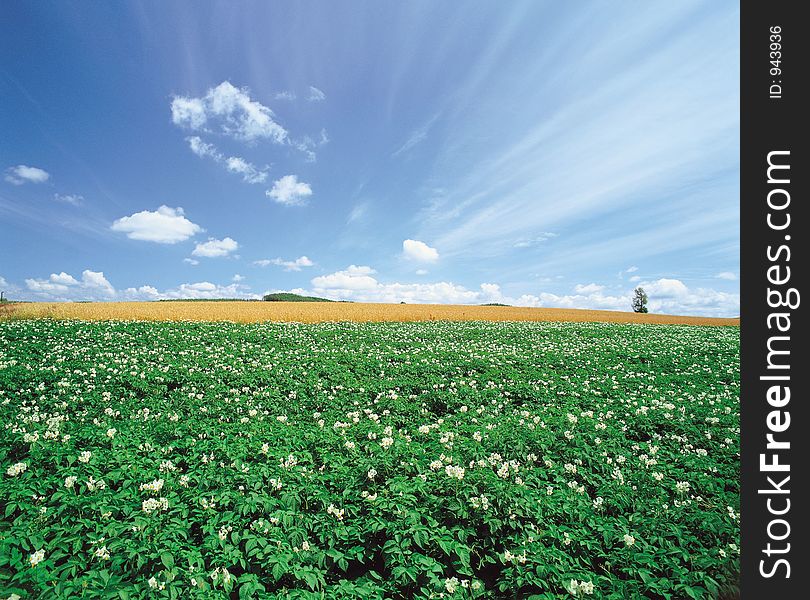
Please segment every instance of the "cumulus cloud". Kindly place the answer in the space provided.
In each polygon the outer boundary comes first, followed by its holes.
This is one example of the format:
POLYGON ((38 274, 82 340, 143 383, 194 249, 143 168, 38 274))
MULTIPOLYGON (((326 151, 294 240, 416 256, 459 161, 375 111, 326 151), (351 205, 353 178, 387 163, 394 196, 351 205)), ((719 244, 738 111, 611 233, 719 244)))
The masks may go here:
POLYGON ((256 260, 253 264, 259 266, 265 267, 266 266, 272 265, 284 267, 285 271, 300 271, 302 268, 311 267, 315 264, 306 256, 302 256, 293 260, 285 260, 281 258, 267 259, 256 260))
POLYGON ((27 183, 43 183, 49 179, 50 175, 48 172, 40 168, 23 165, 17 165, 17 166, 6 169, 5 180, 15 185, 21 185, 27 183))
POLYGON ((289 206, 300 205, 304 203, 308 197, 312 195, 312 190, 309 183, 299 182, 296 175, 287 175, 274 182, 272 189, 267 191, 266 195, 281 204, 289 206))
POLYGON ((82 274, 82 286, 91 289, 98 290, 108 295, 113 296, 116 294, 115 289, 105 277, 103 272, 97 272, 86 270, 82 274))
POLYGON ((238 88, 226 80, 214 88, 210 88, 203 97, 174 96, 171 105, 172 121, 177 126, 194 131, 204 130, 213 128, 226 135, 244 141, 254 141, 260 139, 267 139, 280 144, 287 140, 287 131, 274 120, 274 113, 270 108, 251 98, 248 88, 238 88))
MULTIPOLYGON (((619 289, 607 294, 605 286, 593 284, 575 286, 572 294, 560 294, 541 292, 536 294, 508 295, 502 292, 500 285, 489 282, 472 289, 450 282, 419 283, 381 282, 375 276, 375 271, 370 267, 353 265, 344 270, 311 279, 312 290, 303 292, 332 299, 366 302, 384 302, 481 304, 497 302, 516 306, 631 311, 632 289, 619 289)), ((692 290, 679 280, 661 279, 643 284, 648 294, 650 312, 670 314, 723 317, 737 316, 739 312, 739 295, 699 288, 692 290)))
MULTIPOLYGON (((82 272, 80 279, 65 272, 53 273, 47 278, 31 278, 24 280, 28 291, 27 299, 50 301, 107 301, 111 300, 144 301, 167 299, 207 299, 228 298, 261 299, 258 295, 250 291, 250 287, 241 283, 244 278, 235 274, 232 284, 222 285, 206 281, 190 283, 183 283, 176 287, 161 291, 149 284, 116 290, 102 272, 87 269, 82 272)), ((0 279, 0 286, 5 283, 0 279)))
POLYGON ((258 299, 261 297, 249 291, 249 287, 238 283, 234 283, 227 285, 219 285, 206 281, 194 283, 185 283, 175 288, 167 290, 159 294, 159 299, 207 299, 230 298, 258 299))
POLYGON ((600 292, 604 290, 604 286, 595 284, 596 283, 592 283, 584 285, 578 283, 574 289, 576 293, 581 294, 589 294, 593 293, 600 292))
POLYGON ((209 237, 208 241, 197 244, 192 252, 192 256, 205 257, 211 258, 228 256, 237 250, 239 246, 237 242, 229 237, 227 237, 221 240, 209 237))
POLYGON ((84 270, 80 281, 66 272, 53 273, 46 279, 29 278, 25 280, 26 287, 40 299, 51 300, 99 300, 110 299, 116 295, 116 291, 101 271, 84 270))
POLYGON ((128 216, 117 219, 110 228, 114 231, 126 233, 130 239, 160 243, 171 244, 187 240, 194 235, 203 231, 201 227, 187 219, 181 207, 173 208, 162 205, 155 211, 141 211, 128 216))
POLYGON ((63 272, 58 273, 60 274, 51 274, 49 278, 50 281, 56 284, 67 285, 78 285, 79 282, 72 276, 70 274, 63 272))
POLYGON ((321 101, 325 100, 326 96, 324 92, 318 88, 313 86, 309 86, 309 94, 307 100, 311 102, 314 101, 321 101))
POLYGON ((84 200, 83 196, 76 194, 67 194, 63 195, 55 192, 54 197, 55 201, 73 205, 74 206, 81 206, 84 200))
POLYGON ((403 255, 408 259, 420 262, 434 262, 438 260, 439 254, 437 250, 418 240, 407 239, 403 241, 403 255))
POLYGON ((737 279, 737 277, 735 273, 727 271, 723 272, 720 272, 714 276, 718 279, 733 281, 737 279))

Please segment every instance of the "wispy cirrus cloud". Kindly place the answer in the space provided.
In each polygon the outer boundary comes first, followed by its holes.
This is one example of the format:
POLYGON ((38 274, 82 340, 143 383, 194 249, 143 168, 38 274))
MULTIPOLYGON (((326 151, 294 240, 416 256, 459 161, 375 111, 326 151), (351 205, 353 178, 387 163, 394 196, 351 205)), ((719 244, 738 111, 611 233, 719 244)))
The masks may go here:
POLYGON ((256 184, 265 182, 268 176, 267 167, 261 169, 242 158, 237 156, 226 156, 216 148, 214 144, 204 141, 198 136, 190 136, 185 139, 193 153, 202 158, 209 158, 221 165, 230 172, 241 175, 243 179, 246 183, 256 184))
POLYGON ((271 265, 279 266, 283 267, 285 271, 300 271, 305 268, 314 266, 314 262, 306 256, 302 256, 292 260, 285 260, 281 258, 267 259, 261 259, 253 262, 254 265, 264 267, 271 265))

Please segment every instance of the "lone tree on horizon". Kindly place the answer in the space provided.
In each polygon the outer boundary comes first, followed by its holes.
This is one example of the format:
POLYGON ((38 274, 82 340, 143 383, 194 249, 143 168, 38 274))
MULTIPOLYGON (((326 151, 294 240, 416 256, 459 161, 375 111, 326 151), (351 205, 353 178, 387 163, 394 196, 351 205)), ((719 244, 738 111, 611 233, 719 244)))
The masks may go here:
POLYGON ((639 313, 648 313, 647 305, 648 301, 648 297, 643 288, 639 287, 634 290, 634 295, 632 301, 632 307, 634 312, 639 313))

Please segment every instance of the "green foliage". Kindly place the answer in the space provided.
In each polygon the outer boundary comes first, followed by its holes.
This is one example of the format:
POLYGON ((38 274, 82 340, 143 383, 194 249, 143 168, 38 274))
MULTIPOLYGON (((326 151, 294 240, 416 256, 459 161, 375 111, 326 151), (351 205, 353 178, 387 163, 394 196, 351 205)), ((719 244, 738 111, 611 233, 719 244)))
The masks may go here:
POLYGON ((39 321, 0 322, 0 591, 28 598, 430 598, 601 598, 710 599, 735 586, 739 563, 739 329, 646 325, 472 322, 273 324, 39 321))
POLYGON ((640 286, 634 290, 634 295, 632 301, 632 307, 634 312, 639 313, 648 313, 647 302, 648 304, 648 297, 645 291, 640 286))
POLYGON ((266 294, 263 298, 264 301, 277 302, 333 302, 332 300, 316 297, 308 296, 304 296, 292 293, 281 292, 279 293, 274 293, 266 294))

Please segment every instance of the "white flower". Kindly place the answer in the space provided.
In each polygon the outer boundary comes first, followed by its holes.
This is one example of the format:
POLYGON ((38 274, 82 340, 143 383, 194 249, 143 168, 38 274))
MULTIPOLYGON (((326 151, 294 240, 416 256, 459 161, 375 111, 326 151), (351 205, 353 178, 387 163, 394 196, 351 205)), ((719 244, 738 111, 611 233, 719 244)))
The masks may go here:
POLYGON ((92 452, 88 451, 85 451, 81 452, 78 458, 79 462, 84 463, 88 463, 90 460, 92 456, 92 452))
POLYGON ((380 446, 384 449, 388 449, 392 446, 394 442, 393 438, 389 437, 384 437, 381 442, 380 446))
POLYGON ((374 480, 376 476, 379 473, 373 468, 372 468, 368 470, 367 475, 368 479, 373 480, 374 480))
POLYGON ((345 509, 338 509, 331 503, 327 509, 327 513, 333 515, 336 519, 341 520, 344 518, 345 509))
POLYGON ((445 467, 445 471, 448 477, 453 478, 460 480, 464 479, 465 470, 463 467, 457 466, 449 465, 445 467))
POLYGON ((150 498, 142 502, 142 511, 146 513, 151 513, 157 511, 164 511, 168 509, 168 500, 163 497, 158 499, 150 498))
POLYGON ((448 593, 453 594, 457 589, 459 584, 459 580, 455 577, 445 579, 445 588, 448 593))
POLYGON ((631 546, 635 544, 635 538, 628 534, 623 535, 623 540, 626 546, 631 546))
POLYGON ((14 477, 25 472, 27 468, 27 464, 22 462, 18 462, 11 466, 6 471, 7 475, 14 477))
POLYGON ((683 494, 689 491, 690 487, 691 487, 689 483, 687 482, 682 481, 678 481, 675 486, 677 492, 683 494))
POLYGON ((115 436, 117 432, 117 428, 109 428, 106 432, 106 436, 111 439, 115 436))
POLYGON ((110 554, 106 546, 101 546, 94 551, 94 556, 100 560, 110 560, 110 554))
POLYGON ((151 482, 143 484, 139 486, 140 491, 148 491, 155 494, 159 494, 164 484, 164 479, 156 479, 151 482))
POLYGON ((41 562, 45 559, 45 553, 44 549, 40 549, 29 556, 29 562, 31 567, 35 567, 41 562))
POLYGON ((72 488, 75 484, 77 480, 77 476, 69 476, 65 478, 64 485, 67 488, 72 488))

